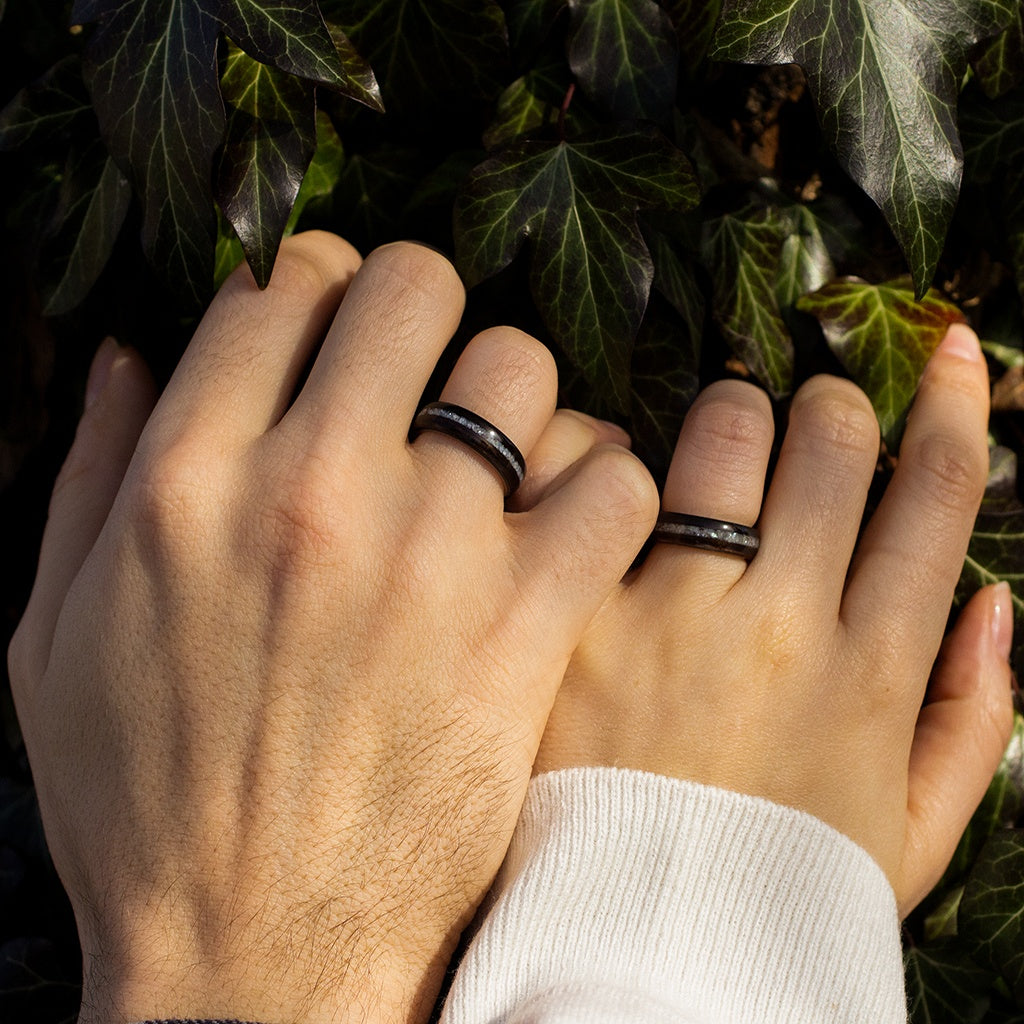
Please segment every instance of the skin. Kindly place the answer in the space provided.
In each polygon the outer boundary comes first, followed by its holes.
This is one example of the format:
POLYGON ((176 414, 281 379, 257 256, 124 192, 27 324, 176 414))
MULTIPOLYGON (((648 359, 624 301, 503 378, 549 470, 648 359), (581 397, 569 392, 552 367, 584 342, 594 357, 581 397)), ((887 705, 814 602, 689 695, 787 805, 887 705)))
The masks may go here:
MULTIPOLYGON (((849 383, 820 378, 802 389, 762 518, 763 550, 749 567, 729 557, 661 546, 620 583, 654 523, 658 495, 618 428, 555 407, 555 367, 541 344, 507 327, 483 332, 468 345, 440 397, 472 408, 507 432, 528 458, 529 478, 507 511, 493 470, 459 444, 435 432, 406 438, 429 373, 462 314, 463 293, 451 266, 433 251, 403 243, 375 251, 364 262, 341 240, 315 232, 285 241, 269 290, 259 293, 243 269, 223 287, 160 401, 138 356, 107 341, 95 358, 85 414, 54 494, 34 592, 9 654, 12 682, 53 856, 76 910, 84 956, 83 1024, 172 1016, 320 1022, 425 1021, 457 939, 499 868, 531 772, 573 764, 618 764, 758 793, 817 814, 867 847, 888 872, 903 905, 921 895, 984 789, 1009 729, 1008 613, 991 590, 973 600, 938 658, 925 710, 918 714, 984 475, 984 365, 946 351, 931 363, 896 478, 846 577, 877 442, 866 399, 849 383)), ((665 506, 753 522, 759 511, 772 419, 757 389, 726 382, 705 392, 686 422, 665 496, 665 506)))

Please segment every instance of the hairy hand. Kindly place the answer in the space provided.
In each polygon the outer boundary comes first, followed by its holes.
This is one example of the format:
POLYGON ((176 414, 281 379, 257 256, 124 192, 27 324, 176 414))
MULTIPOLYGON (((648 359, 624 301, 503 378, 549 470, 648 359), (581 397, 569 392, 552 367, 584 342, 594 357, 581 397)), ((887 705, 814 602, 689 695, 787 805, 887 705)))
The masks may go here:
MULTIPOLYGON (((762 546, 749 566, 734 556, 660 544, 602 608, 575 654, 537 756, 537 772, 576 765, 615 765, 680 777, 763 797, 809 812, 858 841, 886 871, 904 914, 936 883, 998 762, 1012 723, 1008 663, 1013 616, 1006 587, 984 589, 967 607, 940 651, 946 619, 987 472, 988 379, 977 341, 967 327, 954 327, 923 375, 893 480, 857 545, 865 503, 878 453, 878 425, 865 395, 847 381, 819 376, 803 386, 793 400, 787 432, 762 510, 762 494, 774 428, 765 394, 740 381, 715 384, 698 397, 684 425, 665 489, 664 508, 761 526, 762 546)), ((545 480, 536 480, 529 496, 544 494, 545 480)))
MULTIPOLYGON (((138 357, 107 342, 95 361, 89 406, 54 492, 35 591, 9 653, 13 682, 52 853, 75 907, 84 951, 84 1021, 203 1016, 282 1020, 417 1020, 426 1016, 455 942, 502 860, 555 692, 581 631, 629 565, 652 527, 658 497, 647 473, 622 446, 596 443, 530 511, 507 515, 496 473, 467 448, 436 432, 407 437, 424 386, 461 316, 464 292, 450 264, 428 249, 402 243, 376 251, 363 264, 353 249, 332 236, 311 233, 285 242, 268 291, 259 293, 243 268, 223 286, 160 401, 138 357)), ((529 455, 552 416, 557 388, 552 358, 538 342, 512 329, 492 329, 471 340, 441 394, 496 423, 529 455)), ((592 442, 618 437, 598 426, 592 442)))

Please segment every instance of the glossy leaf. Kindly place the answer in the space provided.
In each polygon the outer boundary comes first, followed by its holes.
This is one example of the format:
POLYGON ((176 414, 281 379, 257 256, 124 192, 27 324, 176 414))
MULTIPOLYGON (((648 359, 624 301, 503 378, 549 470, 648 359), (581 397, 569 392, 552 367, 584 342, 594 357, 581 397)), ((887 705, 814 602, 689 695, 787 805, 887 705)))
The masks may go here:
POLYGON ((92 116, 90 99, 82 78, 81 63, 77 56, 70 56, 57 63, 38 80, 22 89, 0 113, 0 150, 11 150, 32 142, 49 141, 67 132, 74 124, 92 116))
POLYGON ((794 351, 791 337, 782 316, 777 293, 783 247, 790 234, 790 223, 772 208, 725 215, 706 221, 702 240, 702 257, 713 283, 712 306, 714 319, 731 349, 773 396, 782 397, 792 389, 794 351))
POLYGON ((1016 3, 1011 22, 1000 34, 983 44, 974 56, 973 64, 976 78, 987 97, 991 99, 997 98, 1024 81, 1024 5, 1016 3))
MULTIPOLYGON (((494 116, 483 136, 484 145, 489 149, 497 148, 521 136, 537 133, 546 126, 556 124, 571 81, 568 71, 561 64, 545 63, 513 81, 498 98, 494 116)), ((575 114, 571 106, 570 113, 575 114)))
POLYGON ((493 98, 504 85, 502 77, 509 64, 508 38, 504 15, 495 0, 323 0, 321 7, 330 22, 342 27, 375 71, 388 113, 411 114, 428 108, 493 98))
POLYGON ((330 118, 324 112, 318 112, 315 119, 316 149, 304 176, 293 206, 285 234, 291 233, 307 205, 330 195, 339 178, 344 161, 344 149, 330 118))
POLYGON ((1018 1001, 1024 1001, 1024 830, 1000 830, 988 840, 968 878, 959 912, 959 933, 970 946, 973 957, 981 964, 999 973, 1014 992, 1018 1001))
POLYGON ((617 132, 571 143, 522 142, 499 153, 475 169, 455 206, 456 259, 470 286, 504 269, 528 241, 530 252, 530 288, 549 331, 589 381, 623 412, 629 405, 629 360, 648 299, 654 268, 635 216, 639 209, 688 209, 696 203, 699 193, 688 163, 660 134, 652 131, 631 134, 617 132))
POLYGON ((911 948, 904 953, 904 964, 910 1024, 978 1024, 984 1020, 990 1003, 988 992, 992 976, 965 957, 964 950, 955 942, 946 941, 932 945, 911 948))
POLYGON ((304 175, 316 145, 313 87, 268 65, 258 62, 233 45, 229 50, 220 86, 228 110, 226 137, 218 167, 215 192, 218 203, 235 230, 259 288, 264 288, 269 282, 274 261, 304 175))
POLYGON ((224 135, 225 115, 219 88, 216 61, 218 22, 206 7, 193 0, 77 0, 72 17, 79 22, 99 21, 86 49, 85 75, 105 141, 113 158, 131 179, 143 211, 142 236, 144 249, 164 277, 199 305, 208 297, 211 286, 215 221, 211 196, 212 158, 224 135))
POLYGON ((48 315, 66 314, 84 299, 106 265, 125 219, 131 200, 131 190, 128 181, 107 154, 102 144, 98 140, 81 154, 72 154, 62 180, 58 206, 54 219, 53 235, 48 241, 45 251, 45 260, 60 269, 57 279, 48 285, 43 312, 48 315))
POLYGON ((964 320, 960 310, 935 292, 929 292, 921 302, 915 300, 912 282, 906 277, 874 286, 854 277, 830 283, 798 300, 797 308, 818 318, 828 344, 853 379, 870 398, 887 444, 894 450, 900 435, 922 371, 950 324, 964 320))
POLYGON ((835 275, 834 266, 821 224, 810 208, 801 204, 794 204, 783 209, 783 215, 791 220, 779 254, 779 264, 775 281, 775 295, 783 312, 795 305, 800 297, 823 286, 835 275))
POLYGON ((568 61, 583 90, 617 120, 651 120, 663 125, 669 122, 674 105, 679 58, 675 31, 667 12, 652 0, 569 0, 571 16, 568 43, 568 61))
POLYGON ((315 0, 221 0, 218 6, 219 16, 229 37, 256 60, 275 67, 281 71, 328 87, 377 111, 383 111, 379 88, 369 64, 361 57, 343 34, 332 36, 325 23, 315 0))
POLYGON ((911 269, 917 295, 922 296, 931 282, 957 199, 963 164, 956 122, 956 104, 970 45, 1005 26, 1012 15, 1012 0, 967 0, 954 4, 931 5, 918 0, 856 0, 838 5, 831 0, 724 0, 712 55, 715 59, 761 64, 797 63, 805 70, 826 139, 847 172, 880 207, 900 244, 911 269))

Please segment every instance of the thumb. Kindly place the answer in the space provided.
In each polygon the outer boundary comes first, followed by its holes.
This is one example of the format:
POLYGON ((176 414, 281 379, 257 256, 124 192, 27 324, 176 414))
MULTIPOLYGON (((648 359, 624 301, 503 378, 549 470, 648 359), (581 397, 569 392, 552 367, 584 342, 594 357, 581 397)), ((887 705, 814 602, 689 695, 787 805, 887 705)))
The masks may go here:
POLYGON ((898 897, 902 916, 909 912, 937 882, 952 856, 957 844, 994 775, 1011 734, 1013 723, 1011 672, 1008 657, 1012 641, 1013 612, 1010 588, 1004 582, 981 589, 968 603, 944 643, 934 669, 927 700, 919 716, 910 757, 907 839, 898 897))
POLYGON ((15 690, 42 676, 46 666, 55 625, 69 588, 103 528, 143 428, 156 401, 156 387, 144 362, 135 350, 119 347, 113 337, 103 340, 93 360, 86 389, 86 405, 70 450, 55 482, 35 580, 28 606, 11 643, 9 661, 11 680, 15 690))

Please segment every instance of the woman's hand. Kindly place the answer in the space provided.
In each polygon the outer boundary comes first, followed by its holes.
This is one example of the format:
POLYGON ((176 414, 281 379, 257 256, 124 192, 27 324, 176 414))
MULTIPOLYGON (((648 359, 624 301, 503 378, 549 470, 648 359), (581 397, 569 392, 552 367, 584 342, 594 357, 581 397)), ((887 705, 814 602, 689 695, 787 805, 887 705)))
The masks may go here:
MULTIPOLYGON (((73 902, 84 952, 83 1022, 168 1017, 245 1017, 267 1021, 425 1019, 457 938, 501 863, 521 803, 541 733, 569 657, 587 623, 630 564, 652 527, 658 502, 652 480, 609 427, 591 424, 588 451, 529 512, 507 515, 495 471, 464 446, 433 431, 407 441, 422 391, 463 310, 463 290, 450 264, 427 248, 398 243, 366 259, 332 235, 308 234, 284 242, 269 289, 259 293, 244 268, 225 283, 160 401, 138 357, 107 342, 95 360, 88 407, 54 493, 35 590, 10 652, 11 676, 53 856, 73 902)), ((440 397, 475 410, 507 433, 528 457, 553 416, 556 370, 544 346, 515 330, 497 328, 471 340, 440 397)))
MULTIPOLYGON (((575 655, 552 713, 536 763, 537 772, 578 765, 614 765, 684 778, 766 798, 818 816, 862 845, 886 871, 905 915, 938 879, 997 765, 1013 723, 1008 663, 1013 615, 1006 586, 986 588, 971 601, 943 645, 944 627, 986 477, 988 378, 977 340, 966 326, 954 326, 924 373, 891 485, 858 542, 865 502, 878 454, 878 425, 865 395, 847 381, 818 376, 796 394, 773 481, 761 507, 773 427, 768 399, 752 385, 726 381, 709 387, 693 405, 682 430, 664 493, 664 509, 761 526, 761 548, 749 566, 736 556, 660 544, 610 598, 588 629, 575 655)), ((558 470, 553 463, 526 495, 541 496, 558 470)))

